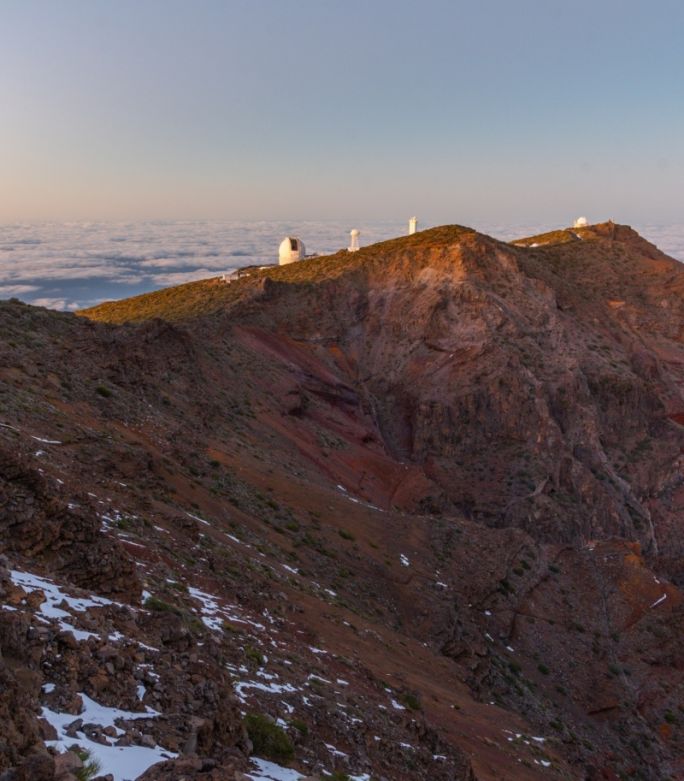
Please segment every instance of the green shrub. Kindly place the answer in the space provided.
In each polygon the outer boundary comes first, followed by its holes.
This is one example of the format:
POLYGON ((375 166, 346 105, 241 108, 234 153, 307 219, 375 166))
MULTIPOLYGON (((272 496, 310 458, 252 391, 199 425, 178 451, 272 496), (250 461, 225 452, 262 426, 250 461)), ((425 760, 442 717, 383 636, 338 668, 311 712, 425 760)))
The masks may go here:
POLYGON ((129 530, 134 527, 133 519, 127 516, 120 516, 116 521, 116 525, 118 529, 123 530, 129 530))
POLYGON ((409 710, 416 711, 421 709, 421 704, 419 698, 415 694, 411 693, 402 693, 398 698, 401 703, 409 710))
POLYGON ((498 591, 504 595, 515 593, 515 589, 506 578, 499 580, 498 591))
POLYGON ((346 540, 352 541, 356 539, 355 538, 354 534, 346 530, 342 529, 340 529, 338 533, 339 533, 340 537, 346 540))
POLYGON ((169 586, 173 589, 182 593, 188 593, 188 588, 186 584, 180 581, 174 581, 169 583, 169 586))
POLYGON ((169 612, 174 613, 177 615, 181 615, 182 611, 176 606, 170 604, 154 596, 150 596, 145 600, 144 605, 145 608, 151 611, 160 612, 169 612))
POLYGON ((264 662, 264 658, 260 651, 251 645, 247 645, 244 650, 246 658, 251 662, 255 663, 258 666, 262 666, 264 662))
POLYGON ((286 732, 261 714, 251 713, 244 717, 244 726, 253 745, 254 754, 278 762, 291 760, 294 756, 294 745, 286 732))
POLYGON ((290 721, 290 725, 293 727, 305 738, 308 734, 308 727, 306 723, 300 719, 294 719, 290 721))
POLYGON ((107 387, 103 385, 98 385, 95 390, 97 394, 103 397, 108 398, 112 396, 112 391, 107 387))
POLYGON ((550 670, 545 664, 541 663, 538 666, 538 671, 544 675, 548 675, 550 672, 550 670))
POLYGON ((73 750, 84 764, 81 768, 76 769, 74 773, 78 781, 89 781, 99 775, 101 770, 101 763, 96 759, 91 758, 91 752, 85 749, 80 746, 75 746, 70 750, 73 750))

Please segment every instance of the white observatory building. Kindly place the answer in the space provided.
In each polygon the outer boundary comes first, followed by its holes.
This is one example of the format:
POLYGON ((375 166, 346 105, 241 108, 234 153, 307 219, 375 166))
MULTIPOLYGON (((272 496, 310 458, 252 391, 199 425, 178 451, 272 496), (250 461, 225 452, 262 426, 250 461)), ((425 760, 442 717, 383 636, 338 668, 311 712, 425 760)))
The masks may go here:
POLYGON ((583 228, 588 226, 588 221, 586 217, 583 216, 576 219, 573 226, 575 228, 583 228))
POLYGON ((408 234, 409 235, 415 234, 417 230, 417 217, 414 216, 409 219, 408 234))
POLYGON ((305 255, 305 248, 303 243, 300 238, 287 236, 283 239, 279 246, 279 265, 285 265, 303 259, 305 255))
POLYGON ((350 232, 350 245, 348 248, 348 252, 355 252, 359 250, 359 239, 360 231, 357 229, 352 229, 350 232))

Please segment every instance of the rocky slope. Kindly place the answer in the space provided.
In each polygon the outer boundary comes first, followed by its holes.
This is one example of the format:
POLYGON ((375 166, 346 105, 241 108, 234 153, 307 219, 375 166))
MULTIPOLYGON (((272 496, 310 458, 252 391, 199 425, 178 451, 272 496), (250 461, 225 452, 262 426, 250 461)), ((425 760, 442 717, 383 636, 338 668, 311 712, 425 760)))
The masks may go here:
POLYGON ((0 592, 1 771, 16 779, 97 775, 70 748, 87 749, 113 777, 224 779, 312 776, 360 779, 684 779, 682 608, 681 474, 684 439, 683 269, 630 229, 609 223, 505 244, 465 228, 443 227, 347 253, 254 273, 231 284, 209 280, 99 307, 76 318, 11 302, 0 305, 0 592))

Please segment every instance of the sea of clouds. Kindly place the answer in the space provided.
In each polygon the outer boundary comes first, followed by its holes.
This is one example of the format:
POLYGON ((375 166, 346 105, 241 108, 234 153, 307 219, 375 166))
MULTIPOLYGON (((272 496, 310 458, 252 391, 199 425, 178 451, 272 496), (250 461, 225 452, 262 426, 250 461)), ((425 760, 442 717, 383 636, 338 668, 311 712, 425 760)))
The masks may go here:
MULTIPOLYGON (((326 254, 347 246, 350 226, 346 223, 326 222, 148 221, 131 223, 23 223, 0 225, 0 299, 15 297, 32 304, 63 310, 74 310, 109 300, 127 297, 164 287, 222 274, 243 266, 276 262, 279 242, 286 235, 300 236, 309 252, 326 254)), ((684 225, 639 225, 634 228, 670 255, 684 261, 684 225)), ((362 245, 405 234, 408 223, 396 221, 359 225, 362 245)), ((552 225, 489 225, 472 226, 504 241, 559 227, 552 225)))

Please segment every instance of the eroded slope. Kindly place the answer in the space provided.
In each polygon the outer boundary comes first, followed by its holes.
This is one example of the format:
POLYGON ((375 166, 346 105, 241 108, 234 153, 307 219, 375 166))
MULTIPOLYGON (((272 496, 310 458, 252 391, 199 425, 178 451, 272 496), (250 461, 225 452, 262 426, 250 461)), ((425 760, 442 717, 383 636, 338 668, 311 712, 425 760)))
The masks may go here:
MULTIPOLYGON (((510 246, 461 228, 446 228, 260 274, 229 287, 212 280, 89 312, 100 320, 141 320, 123 327, 9 304, 0 306, 3 337, 0 358, 2 470, 2 548, 11 559, 0 636, 6 674, 29 680, 15 734, 40 734, 41 725, 26 703, 77 716, 90 700, 146 718, 145 731, 123 719, 105 741, 128 740, 135 747, 204 757, 184 761, 182 772, 200 778, 247 768, 251 745, 240 722, 242 711, 273 719, 293 748, 278 757, 308 773, 337 771, 355 777, 474 779, 600 778, 638 773, 645 779, 681 778, 679 721, 682 686, 679 513, 681 426, 679 267, 626 228, 607 225, 587 229, 574 241, 529 248, 510 246), (75 610, 75 585, 119 603, 75 610), (51 582, 68 597, 60 619, 42 607, 51 582), (100 569, 87 551, 107 551, 116 563, 100 569)), ((6 766, 23 761, 31 746, 14 738, 3 755, 6 766)), ((83 746, 103 733, 70 727, 83 746)))

